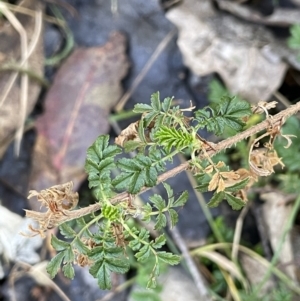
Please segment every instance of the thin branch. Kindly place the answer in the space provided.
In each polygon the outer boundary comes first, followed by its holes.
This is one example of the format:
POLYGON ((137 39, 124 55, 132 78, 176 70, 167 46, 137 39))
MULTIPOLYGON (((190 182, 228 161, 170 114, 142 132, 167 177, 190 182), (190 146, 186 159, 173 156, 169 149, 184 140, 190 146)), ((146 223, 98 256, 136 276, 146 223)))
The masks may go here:
MULTIPOLYGON (((280 129, 288 117, 293 115, 300 111, 300 101, 287 109, 250 128, 241 133, 220 142, 216 144, 210 143, 213 147, 213 149, 208 150, 205 155, 211 157, 223 150, 231 147, 237 143, 254 135, 270 127, 271 126, 272 128, 277 127, 280 129)), ((97 203, 87 207, 67 212, 65 216, 60 216, 56 222, 63 223, 95 212, 101 209, 101 205, 97 203)), ((164 173, 159 176, 156 185, 157 185, 178 174, 188 169, 189 165, 189 160, 164 173)), ((124 192, 117 195, 111 199, 111 204, 116 204, 129 199, 130 197, 129 192, 124 192)), ((143 187, 138 194, 141 194, 148 190, 152 187, 143 187)), ((43 213, 38 212, 37 213, 40 217, 43 213)), ((35 213, 32 210, 31 213, 35 213)))

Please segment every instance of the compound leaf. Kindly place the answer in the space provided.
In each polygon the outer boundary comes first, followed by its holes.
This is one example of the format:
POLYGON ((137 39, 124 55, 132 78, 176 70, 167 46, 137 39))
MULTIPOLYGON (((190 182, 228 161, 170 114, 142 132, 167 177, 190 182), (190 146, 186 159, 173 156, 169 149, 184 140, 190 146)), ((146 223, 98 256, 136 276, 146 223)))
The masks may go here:
POLYGON ((70 279, 73 279, 75 275, 75 272, 73 267, 71 263, 70 262, 68 263, 67 264, 63 266, 62 270, 65 276, 70 279))
POLYGON ((175 265, 179 263, 181 258, 179 255, 176 255, 168 252, 162 251, 158 252, 157 251, 157 255, 160 260, 166 263, 171 265, 175 265))
POLYGON ((213 207, 217 207, 222 200, 224 199, 225 195, 226 194, 222 191, 217 193, 215 192, 213 196, 207 205, 208 206, 212 208, 213 207))
POLYGON ((51 259, 51 260, 47 265, 46 269, 49 275, 52 280, 58 272, 62 263, 62 261, 65 255, 64 252, 61 252, 51 259))
POLYGON ((235 197, 232 195, 228 193, 227 194, 226 192, 225 197, 228 203, 232 208, 234 210, 239 210, 245 206, 245 202, 242 199, 235 197))

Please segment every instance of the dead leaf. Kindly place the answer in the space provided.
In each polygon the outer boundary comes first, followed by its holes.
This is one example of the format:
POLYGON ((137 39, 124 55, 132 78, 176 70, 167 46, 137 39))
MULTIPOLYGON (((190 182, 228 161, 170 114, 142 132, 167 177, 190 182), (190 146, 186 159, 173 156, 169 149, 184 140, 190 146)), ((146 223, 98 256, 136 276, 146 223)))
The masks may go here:
POLYGON ((257 102, 262 99, 268 99, 272 94, 280 86, 283 77, 287 68, 287 64, 282 61, 280 56, 272 48, 274 39, 270 31, 260 26, 253 24, 247 24, 234 17, 215 10, 210 0, 186 0, 174 8, 169 10, 167 14, 167 18, 176 25, 179 31, 178 45, 183 55, 185 64, 197 75, 202 76, 215 72, 219 74, 232 94, 238 94, 247 99, 253 102, 257 102))
POLYGON ((116 136, 115 142, 116 144, 122 146, 120 147, 124 147, 124 143, 128 141, 136 141, 140 142, 141 141, 139 137, 138 136, 138 131, 139 121, 137 121, 135 122, 130 124, 128 127, 121 131, 120 135, 117 138, 116 136))
MULTIPOLYGON (((20 75, 16 70, 21 69, 20 64, 22 56, 20 49, 20 35, 8 21, 0 24, 0 90, 1 92, 0 99, 0 158, 1 158, 14 137, 17 130, 21 127, 25 120, 24 120, 31 112, 36 102, 40 89, 40 84, 34 79, 29 77, 28 92, 24 95, 26 103, 21 104, 21 94, 20 75), (8 66, 11 66, 11 70, 9 70, 8 66)), ((19 13, 14 15, 23 27, 27 35, 28 49, 33 46, 32 54, 27 60, 27 67, 26 69, 38 76, 43 77, 43 42, 41 32, 42 15, 40 11, 40 20, 34 18, 34 17, 19 13)), ((36 12, 42 9, 41 1, 33 0, 20 1, 19 7, 26 8, 36 12)))
MULTIPOLYGON (((99 135, 107 133, 109 129, 108 113, 122 95, 121 81, 126 74, 129 66, 125 53, 125 37, 119 33, 114 33, 103 47, 82 48, 75 50, 58 72, 45 100, 45 112, 36 123, 38 134, 33 157, 33 169, 31 176, 30 188, 38 191, 60 183, 73 181, 75 191, 86 176, 84 166, 87 149, 99 135)), ((38 210, 38 206, 31 202, 34 210, 38 210)))

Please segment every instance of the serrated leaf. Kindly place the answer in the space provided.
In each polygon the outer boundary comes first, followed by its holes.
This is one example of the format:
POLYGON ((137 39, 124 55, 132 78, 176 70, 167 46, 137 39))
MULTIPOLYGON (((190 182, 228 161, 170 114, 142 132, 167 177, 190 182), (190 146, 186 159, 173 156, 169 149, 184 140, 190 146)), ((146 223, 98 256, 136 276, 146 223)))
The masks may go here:
POLYGON ((129 247, 134 251, 136 251, 140 249, 141 245, 141 244, 138 240, 134 239, 133 241, 132 239, 129 243, 129 247))
POLYGON ((161 110, 161 107, 160 96, 159 92, 155 92, 157 93, 153 93, 151 96, 151 105, 154 110, 159 111, 161 110))
POLYGON ((107 257, 105 258, 106 264, 107 264, 110 271, 117 273, 122 274, 126 273, 129 269, 130 268, 129 259, 123 258, 107 257))
POLYGON ((133 111, 135 113, 145 113, 153 110, 153 109, 150 105, 142 103, 139 103, 135 105, 133 111))
POLYGON ((207 192, 208 190, 209 182, 205 183, 203 183, 195 187, 195 189, 201 192, 207 192))
POLYGON ((249 178, 247 178, 231 186, 225 188, 225 191, 228 192, 236 192, 242 189, 248 184, 249 180, 249 178))
POLYGON ((129 172, 133 172, 140 171, 142 167, 134 163, 137 163, 133 160, 135 159, 121 158, 117 163, 118 169, 119 167, 122 171, 129 172))
POLYGON ((145 127, 148 127, 151 123, 159 114, 160 113, 156 111, 152 111, 150 112, 144 117, 145 123, 145 127))
POLYGON ((75 272, 73 267, 71 263, 68 263, 62 267, 62 270, 65 276, 66 277, 70 279, 73 279, 75 275, 75 272))
POLYGON ((222 191, 217 193, 215 192, 213 196, 207 205, 209 207, 214 208, 212 207, 217 207, 221 201, 225 198, 225 193, 222 191))
POLYGON ((140 250, 140 251, 135 254, 135 256, 139 262, 143 262, 149 258, 151 254, 151 249, 149 245, 144 245, 140 250))
POLYGON ((51 244, 55 250, 60 251, 64 250, 70 246, 70 244, 69 243, 58 239, 56 236, 52 235, 51 238, 51 244))
POLYGON ((59 227, 60 233, 66 238, 74 238, 76 234, 76 233, 67 222, 62 224, 59 227))
POLYGON ((141 228, 139 235, 138 235, 140 240, 147 241, 148 241, 148 240, 150 236, 150 232, 144 228, 141 228))
POLYGON ((112 184, 116 189, 120 190, 129 187, 129 184, 131 180, 132 174, 130 173, 120 173, 112 182, 112 184))
POLYGON ((174 265, 179 264, 181 257, 178 255, 173 254, 168 252, 162 251, 158 252, 157 251, 157 255, 160 260, 170 265, 174 265))
POLYGON ((151 221, 151 217, 150 213, 152 212, 152 208, 150 204, 148 202, 147 204, 143 206, 143 208, 144 216, 143 216, 142 220, 147 223, 151 221))
POLYGON ((152 166, 148 169, 146 169, 146 178, 145 185, 149 187, 151 187, 155 186, 157 181, 158 175, 156 168, 153 166, 152 166))
POLYGON ((178 221, 178 216, 177 212, 173 209, 169 209, 168 211, 170 216, 171 226, 172 229, 177 223, 178 221))
POLYGON ((166 239, 164 234, 161 235, 155 239, 156 240, 152 243, 152 247, 156 249, 158 249, 162 247, 166 242, 166 239))
POLYGON ((150 277, 147 283, 147 284, 146 288, 149 289, 155 289, 157 285, 157 281, 155 276, 151 276, 153 277, 150 277))
POLYGON ((233 195, 226 193, 225 196, 228 203, 232 208, 234 210, 239 210, 245 206, 245 202, 241 199, 233 196, 233 195))
POLYGON ((154 228, 155 230, 159 230, 165 227, 166 227, 167 223, 167 221, 166 217, 163 213, 159 213, 156 218, 156 222, 154 228))
POLYGON ((64 253, 62 252, 61 252, 51 259, 51 260, 47 265, 46 269, 49 275, 52 280, 58 272, 62 263, 62 261, 64 257, 64 253))
POLYGON ((126 153, 132 152, 132 151, 136 150, 136 149, 141 147, 145 147, 145 144, 143 142, 139 141, 129 140, 124 143, 124 149, 126 153))
POLYGON ((165 200, 163 200, 161 196, 156 194, 150 197, 149 198, 149 199, 159 211, 161 211, 166 207, 166 203, 165 200))
POLYGON ((102 290, 111 289, 111 277, 109 268, 106 263, 105 261, 97 261, 89 270, 90 274, 95 277, 98 281, 98 285, 102 290))
POLYGON ((173 99, 174 98, 167 97, 167 99, 166 97, 162 103, 162 108, 164 112, 168 112, 171 106, 173 99))
POLYGON ((90 250, 89 249, 77 236, 73 242, 72 241, 73 247, 74 247, 82 254, 86 255, 90 250))
POLYGON ((179 207, 184 206, 188 199, 188 191, 184 191, 175 201, 172 205, 172 207, 179 207))
POLYGON ((92 248, 89 252, 88 254, 89 258, 95 261, 99 261, 103 260, 104 256, 105 256, 105 252, 103 246, 99 246, 92 248))
POLYGON ((173 190, 169 184, 164 182, 163 181, 163 185, 167 193, 168 197, 168 199, 174 198, 173 197, 174 195, 173 190))
POLYGON ((74 253, 70 245, 68 248, 63 251, 64 253, 64 258, 63 263, 73 262, 75 258, 74 253))

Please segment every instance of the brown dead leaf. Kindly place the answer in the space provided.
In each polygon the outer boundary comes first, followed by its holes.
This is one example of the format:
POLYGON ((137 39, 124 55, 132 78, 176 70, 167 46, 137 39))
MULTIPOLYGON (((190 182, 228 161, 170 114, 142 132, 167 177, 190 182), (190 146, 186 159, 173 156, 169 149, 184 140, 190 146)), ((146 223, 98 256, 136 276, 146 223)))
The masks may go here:
MULTIPOLYGON (((15 70, 22 69, 20 65, 22 59, 20 41, 20 35, 8 20, 0 24, 0 89, 1 93, 0 98, 0 158, 1 158, 14 137, 17 130, 21 127, 25 120, 24 120, 32 110, 36 102, 40 89, 40 84, 35 80, 29 77, 28 88, 26 95, 21 95, 21 90, 20 77, 23 77, 15 70), (21 97, 26 97, 22 99, 27 103, 22 103, 21 97)), ((41 25, 39 31, 38 27, 42 17, 40 12, 40 21, 31 16, 19 13, 13 15, 23 27, 27 35, 28 49, 32 46, 34 47, 31 55, 27 61, 27 69, 39 76, 43 77, 43 44, 41 32, 41 25)), ((41 1, 33 0, 20 1, 19 7, 29 9, 36 12, 42 9, 41 1)))
POLYGON ((128 141, 141 141, 139 137, 138 136, 138 131, 139 121, 137 121, 135 122, 130 124, 128 127, 121 131, 120 135, 117 138, 116 136, 115 142, 116 144, 122 146, 120 147, 124 147, 124 143, 128 141))
POLYGON ((179 5, 169 10, 166 15, 168 19, 176 25, 179 31, 178 45, 182 53, 185 64, 197 75, 202 76, 215 72, 219 74, 229 90, 234 94, 238 94, 247 99, 253 102, 257 102, 261 99, 268 99, 272 94, 280 86, 283 77, 287 68, 287 64, 283 61, 275 48, 274 38, 269 30, 254 24, 247 24, 235 17, 218 11, 213 8, 212 1, 208 0, 196 1, 198 0, 185 0, 179 5))
POLYGON ((218 185, 220 179, 220 175, 218 172, 214 174, 209 183, 208 190, 208 191, 212 191, 216 189, 218 185))
MULTIPOLYGON (((99 135, 107 133, 109 129, 108 116, 110 110, 116 103, 122 95, 121 81, 126 74, 129 66, 125 53, 125 37, 119 33, 114 33, 103 47, 82 48, 75 50, 58 72, 45 100, 45 113, 36 122, 38 134, 34 152, 30 187, 36 190, 41 190, 59 183, 73 181, 75 191, 86 176, 84 166, 87 149, 99 135)), ((38 210, 37 206, 32 203, 33 209, 38 210)))

